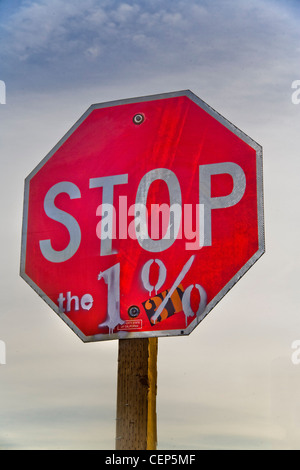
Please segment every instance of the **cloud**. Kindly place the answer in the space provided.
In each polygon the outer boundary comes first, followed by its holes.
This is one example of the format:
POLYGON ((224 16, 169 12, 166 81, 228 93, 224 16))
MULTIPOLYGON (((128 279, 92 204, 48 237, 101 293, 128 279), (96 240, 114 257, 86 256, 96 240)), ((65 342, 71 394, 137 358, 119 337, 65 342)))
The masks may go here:
POLYGON ((299 39, 299 32, 290 10, 282 8, 282 2, 240 0, 238 8, 233 0, 208 2, 176 0, 159 1, 105 0, 100 3, 95 0, 80 1, 52 0, 31 0, 23 3, 2 25, 2 43, 0 57, 7 74, 17 70, 22 71, 25 82, 38 83, 48 87, 53 83, 79 82, 87 75, 93 80, 112 80, 116 77, 144 77, 165 71, 182 73, 196 67, 203 71, 219 70, 231 67, 238 75, 240 67, 249 69, 249 73, 258 75, 261 71, 284 55, 286 61, 290 55, 295 62, 295 45, 299 39))
POLYGON ((70 2, 58 0, 44 0, 40 2, 32 1, 26 3, 12 15, 5 27, 6 33, 11 38, 11 42, 6 48, 6 52, 22 61, 33 61, 37 58, 42 61, 58 60, 70 54, 80 54, 97 46, 109 45, 111 40, 115 36, 118 28, 122 40, 126 33, 126 25, 130 24, 132 17, 139 8, 138 6, 131 6, 125 3, 121 3, 115 9, 99 7, 99 1, 89 0, 83 3, 77 0, 70 2))

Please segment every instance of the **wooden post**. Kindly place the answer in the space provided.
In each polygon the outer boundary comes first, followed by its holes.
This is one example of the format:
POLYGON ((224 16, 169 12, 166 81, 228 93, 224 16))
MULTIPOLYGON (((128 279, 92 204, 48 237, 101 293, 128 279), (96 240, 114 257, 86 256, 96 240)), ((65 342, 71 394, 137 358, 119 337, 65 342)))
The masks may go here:
POLYGON ((158 338, 147 338, 145 339, 129 339, 119 340, 118 369, 117 398, 116 439, 116 450, 156 450, 157 438, 156 404, 157 384, 157 362, 158 338))

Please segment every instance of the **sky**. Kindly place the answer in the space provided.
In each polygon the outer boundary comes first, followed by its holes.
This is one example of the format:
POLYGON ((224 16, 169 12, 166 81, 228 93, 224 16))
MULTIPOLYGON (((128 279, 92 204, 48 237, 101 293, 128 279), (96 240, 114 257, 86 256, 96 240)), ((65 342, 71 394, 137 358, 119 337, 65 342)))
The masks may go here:
POLYGON ((262 146, 264 154, 264 194, 266 253, 233 288, 189 337, 159 338, 157 411, 158 427, 158 449, 294 449, 300 449, 300 364, 293 343, 300 339, 299 294, 299 137, 300 105, 292 102, 292 83, 300 78, 300 6, 298 0, 142 0, 138 1, 100 0, 0 0, 0 79, 6 84, 6 104, 0 104, 0 210, 2 221, 0 233, 1 278, 0 291, 0 340, 6 344, 6 364, 0 366, 0 449, 114 449, 115 427, 117 362, 117 340, 85 345, 19 276, 24 179, 93 103, 189 89, 262 146))

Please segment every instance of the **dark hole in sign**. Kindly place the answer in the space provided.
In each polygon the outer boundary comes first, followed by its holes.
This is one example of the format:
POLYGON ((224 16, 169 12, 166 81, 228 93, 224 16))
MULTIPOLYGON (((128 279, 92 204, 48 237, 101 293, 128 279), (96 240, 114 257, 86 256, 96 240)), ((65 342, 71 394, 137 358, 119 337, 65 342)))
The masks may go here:
POLYGON ((136 114, 133 118, 133 120, 134 124, 139 125, 143 123, 145 118, 143 114, 141 113, 136 114))
POLYGON ((128 311, 128 315, 132 318, 136 318, 139 315, 140 311, 139 307, 134 305, 130 307, 129 307, 128 311))

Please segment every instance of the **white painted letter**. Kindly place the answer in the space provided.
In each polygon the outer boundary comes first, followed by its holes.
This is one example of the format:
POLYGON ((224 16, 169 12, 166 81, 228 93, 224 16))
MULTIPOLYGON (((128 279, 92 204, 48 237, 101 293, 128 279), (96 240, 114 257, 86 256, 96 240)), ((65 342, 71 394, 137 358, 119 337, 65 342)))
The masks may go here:
POLYGON ((212 246, 211 221, 211 211, 214 209, 228 208, 238 203, 242 198, 245 192, 246 186, 246 180, 244 172, 240 166, 232 162, 224 162, 224 163, 201 165, 199 167, 200 202, 199 211, 200 209, 200 223, 203 221, 200 227, 200 246, 212 246), (217 197, 211 197, 211 175, 228 174, 233 178, 233 190, 229 195, 217 197), (201 212, 204 210, 204 217, 201 212))
POLYGON ((71 302, 74 301, 74 310, 77 311, 79 310, 79 300, 78 296, 74 295, 75 296, 71 296, 71 291, 67 292, 67 304, 66 308, 67 312, 70 312, 71 310, 71 302))
POLYGON ((44 210, 48 217, 64 225, 68 229, 70 237, 70 241, 68 245, 64 250, 58 251, 54 250, 51 245, 51 240, 41 240, 39 243, 42 254, 49 261, 55 263, 60 263, 68 260, 74 255, 80 246, 81 238, 81 231, 78 223, 75 218, 66 212, 56 207, 54 203, 57 195, 61 193, 67 193, 71 199, 81 198, 81 194, 79 188, 74 184, 70 182, 61 182, 54 185, 48 192, 45 197, 44 204, 44 210))
POLYGON ((90 310, 92 308, 93 304, 93 297, 89 294, 84 294, 81 299, 80 303, 83 310, 90 310))
MULTIPOLYGON (((107 205, 113 206, 114 192, 114 185, 128 184, 128 174, 119 175, 95 178, 90 179, 90 188, 103 188, 102 203, 102 207, 108 207, 107 205)), ((113 211, 109 211, 108 214, 107 220, 105 220, 106 224, 101 224, 101 241, 100 256, 110 255, 113 254, 112 249, 112 242, 114 230, 113 211), (107 230, 104 228, 107 227, 107 230)), ((96 215, 100 215, 98 211, 96 215)))
POLYGON ((153 260, 152 258, 151 260, 147 261, 143 267, 141 275, 142 280, 144 287, 149 292, 149 296, 150 298, 153 290, 154 288, 155 290, 156 296, 158 291, 162 286, 166 280, 167 272, 166 268, 164 264, 161 260, 157 259, 153 260), (154 286, 151 285, 149 280, 150 278, 150 268, 153 263, 153 262, 157 263, 159 267, 159 276, 156 285, 154 286))
POLYGON ((142 207, 146 208, 148 192, 151 184, 156 180, 163 180, 167 184, 170 198, 170 206, 177 209, 179 204, 181 209, 182 205, 180 185, 176 176, 171 170, 163 168, 159 168, 150 171, 144 175, 140 182, 137 192, 136 199, 136 209, 139 213, 140 233, 136 233, 138 241, 141 247, 147 251, 152 252, 160 252, 166 250, 173 244, 177 237, 180 226, 181 218, 181 210, 180 211, 180 221, 176 215, 178 211, 175 212, 176 225, 174 222, 174 229, 171 237, 169 228, 163 238, 159 240, 154 240, 149 237, 146 216, 145 218, 146 211, 141 211, 142 207))
POLYGON ((120 263, 119 263, 109 268, 103 272, 100 272, 98 276, 98 280, 103 279, 108 286, 107 305, 107 317, 105 321, 99 325, 99 328, 105 327, 109 327, 109 334, 111 334, 117 325, 121 325, 125 323, 125 321, 121 319, 120 314, 120 263))
POLYGON ((64 301, 66 300, 64 296, 63 297, 63 293, 60 293, 58 298, 57 301, 58 299, 59 309, 60 313, 61 313, 65 312, 64 305, 64 301))

